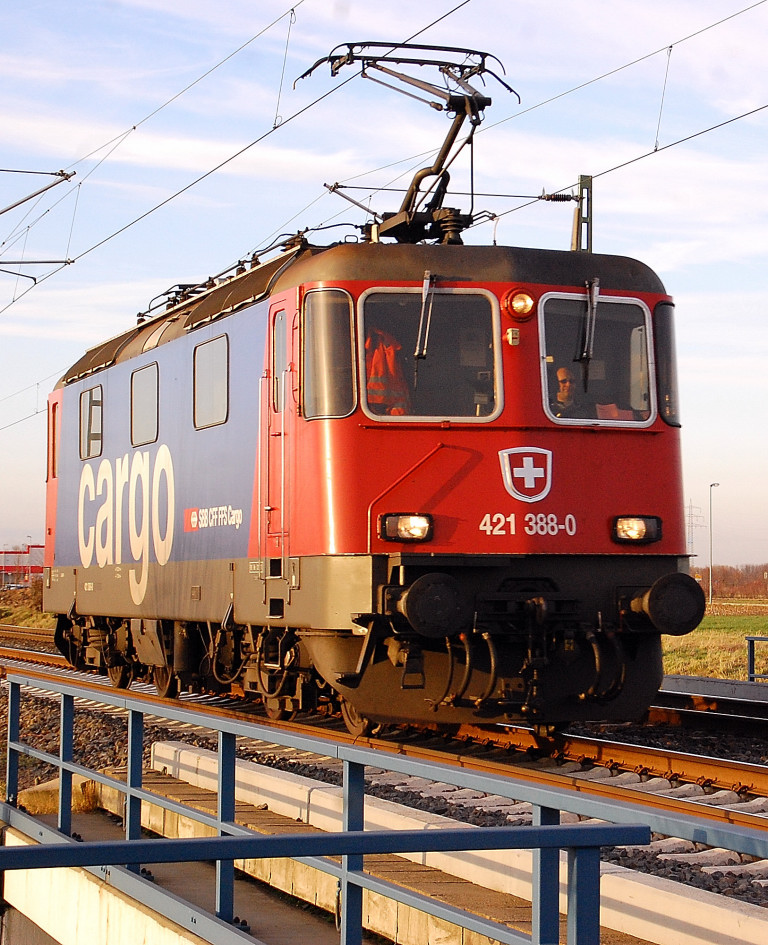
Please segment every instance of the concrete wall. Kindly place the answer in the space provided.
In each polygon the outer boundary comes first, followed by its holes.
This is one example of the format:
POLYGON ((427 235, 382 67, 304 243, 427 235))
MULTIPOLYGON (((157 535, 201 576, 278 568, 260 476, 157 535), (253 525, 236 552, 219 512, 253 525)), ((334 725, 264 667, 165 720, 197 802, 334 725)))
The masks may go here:
MULTIPOLYGON (((90 942, 102 945, 133 945, 150 942, 154 945, 207 945, 203 939, 183 929, 85 871, 73 868, 6 871, 4 878, 4 899, 59 945, 85 945, 90 942)), ((7 846, 31 845, 31 841, 18 831, 8 827, 5 832, 5 842, 7 846)), ((32 945, 34 939, 3 937, 3 945, 32 945)), ((40 939, 40 945, 46 945, 51 939, 40 939)))
MULTIPOLYGON (((604 863, 601 872, 601 924, 608 928, 662 945, 762 945, 768 942, 768 909, 618 866, 604 863)), ((254 763, 238 760, 236 770, 236 800, 266 806, 272 811, 324 830, 341 830, 342 789, 298 775, 271 769, 254 763)), ((403 858, 473 883, 478 891, 493 891, 531 901, 531 852, 524 850, 403 854, 403 858)), ((215 792, 217 788, 217 753, 178 742, 155 743, 152 748, 153 767, 172 776, 215 792)), ((450 818, 414 810, 377 798, 366 800, 365 829, 440 829, 456 825, 450 818)), ((425 939, 393 936, 392 917, 396 909, 382 910, 382 923, 373 922, 367 927, 393 939, 418 945, 425 939)), ((561 855, 560 910, 566 912, 565 853, 561 855)), ((254 869, 266 870, 265 864, 252 863, 254 869)), ((378 908, 371 909, 371 918, 378 917, 378 908)), ((150 829, 161 830, 160 819, 150 829)), ((276 877, 261 877, 274 885, 276 877)))
POLYGON ((7 907, 0 921, 0 945, 60 945, 55 939, 35 926, 28 918, 14 908, 7 907))

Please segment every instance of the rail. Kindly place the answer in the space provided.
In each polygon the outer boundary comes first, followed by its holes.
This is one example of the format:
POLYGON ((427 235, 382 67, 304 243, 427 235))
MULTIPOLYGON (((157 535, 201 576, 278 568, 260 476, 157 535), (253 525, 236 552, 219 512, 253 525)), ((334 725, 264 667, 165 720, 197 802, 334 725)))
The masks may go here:
POLYGON ((748 681, 752 682, 763 679, 768 679, 768 674, 759 674, 755 672, 755 644, 758 642, 768 642, 768 636, 746 636, 747 648, 748 676, 748 681))
POLYGON ((54 637, 54 628, 32 628, 4 623, 0 623, 0 635, 9 636, 16 636, 40 642, 48 642, 53 643, 54 637))
POLYGON ((40 687, 40 679, 12 671, 8 673, 7 800, 0 804, 0 819, 41 844, 27 847, 0 847, 0 870, 82 866, 183 926, 219 945, 243 941, 242 933, 233 928, 234 859, 280 856, 292 857, 336 877, 341 891, 341 945, 362 945, 363 890, 374 892, 507 945, 548 945, 559 942, 559 850, 567 850, 567 945, 599 945, 600 846, 648 843, 650 828, 635 823, 559 825, 563 794, 549 789, 536 789, 505 779, 441 765, 432 765, 367 748, 349 747, 324 738, 297 735, 248 722, 205 719, 179 702, 151 706, 151 716, 205 726, 218 733, 218 786, 216 815, 205 814, 142 787, 142 749, 146 704, 126 693, 106 690, 99 700, 128 713, 128 762, 125 782, 74 762, 74 711, 78 688, 65 682, 45 683, 45 689, 60 696, 60 740, 58 757, 20 741, 21 697, 24 686, 40 687), (235 749, 237 736, 261 739, 342 760, 343 766, 343 832, 261 836, 235 822, 235 749), (364 854, 525 848, 533 851, 532 935, 415 893, 364 872, 364 854), (510 796, 534 793, 534 826, 390 831, 365 831, 364 770, 368 765, 510 796), (125 795, 125 841, 76 842, 71 839, 72 779, 76 774, 116 789, 125 795), (191 911, 138 876, 140 863, 216 860, 216 917, 191 911), (17 808, 19 760, 27 756, 54 766, 59 772, 58 830, 47 828, 17 808), (216 837, 163 841, 141 839, 140 811, 143 801, 190 817, 216 829, 216 837), (341 864, 327 857, 340 854, 341 864))

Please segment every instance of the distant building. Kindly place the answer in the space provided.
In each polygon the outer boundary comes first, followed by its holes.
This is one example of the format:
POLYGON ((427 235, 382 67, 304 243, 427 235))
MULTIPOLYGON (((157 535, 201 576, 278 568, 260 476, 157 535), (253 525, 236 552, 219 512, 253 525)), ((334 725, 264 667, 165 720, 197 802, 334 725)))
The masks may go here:
POLYGON ((27 587, 32 579, 43 576, 43 558, 44 546, 32 544, 17 549, 0 551, 0 587, 17 586, 27 587))

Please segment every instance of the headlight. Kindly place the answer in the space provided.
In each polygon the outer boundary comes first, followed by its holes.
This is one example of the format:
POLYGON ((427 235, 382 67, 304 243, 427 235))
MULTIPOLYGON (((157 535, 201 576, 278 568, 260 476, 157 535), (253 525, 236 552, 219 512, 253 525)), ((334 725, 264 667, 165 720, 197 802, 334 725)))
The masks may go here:
POLYGON ((662 536, 662 523, 660 518, 655 516, 621 516, 614 519, 612 533, 613 540, 622 543, 631 543, 640 544, 654 542, 660 540, 662 536))
POLYGON ((379 518, 379 534, 382 539, 391 541, 412 542, 426 541, 431 539, 433 530, 433 521, 431 516, 427 514, 388 513, 379 518))

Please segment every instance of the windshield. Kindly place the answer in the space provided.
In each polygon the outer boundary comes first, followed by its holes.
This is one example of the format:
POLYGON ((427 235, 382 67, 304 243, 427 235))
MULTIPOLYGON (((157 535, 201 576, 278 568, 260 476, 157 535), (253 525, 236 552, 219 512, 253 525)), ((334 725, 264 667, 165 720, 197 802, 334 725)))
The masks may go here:
POLYGON ((492 307, 488 297, 479 293, 435 290, 426 279, 424 290, 387 292, 374 290, 364 297, 361 358, 365 380, 365 404, 368 413, 382 419, 410 417, 435 418, 487 419, 498 411, 492 307))
POLYGON ((542 354, 545 409, 551 418, 562 423, 594 422, 621 423, 650 421, 653 407, 649 374, 649 320, 646 308, 639 303, 614 300, 589 300, 586 293, 580 297, 549 296, 543 304, 542 354))

